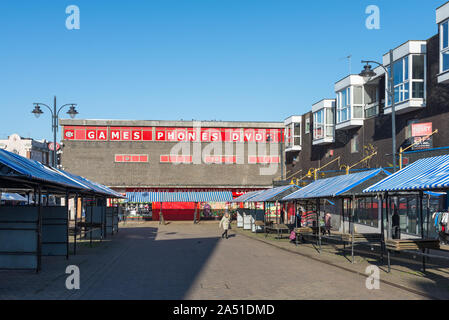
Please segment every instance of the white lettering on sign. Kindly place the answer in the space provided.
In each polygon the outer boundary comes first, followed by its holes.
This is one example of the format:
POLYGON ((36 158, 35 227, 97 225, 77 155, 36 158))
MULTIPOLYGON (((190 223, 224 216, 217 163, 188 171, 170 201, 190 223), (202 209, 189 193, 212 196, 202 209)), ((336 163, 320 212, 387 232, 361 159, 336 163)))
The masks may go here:
POLYGON ((98 140, 106 140, 106 133, 102 131, 98 132, 98 140))
POLYGON ((128 131, 122 131, 122 140, 129 140, 130 138, 130 132, 128 131))
POLYGON ((111 140, 120 140, 120 132, 118 131, 111 131, 111 140))
POLYGON ((211 141, 219 141, 219 133, 215 132, 212 132, 210 136, 211 141))
POLYGON ((196 141, 197 137, 196 139, 197 135, 196 137, 196 132, 188 132, 188 140, 191 141, 196 141))
POLYGON ((177 132, 177 140, 180 141, 184 141, 185 139, 185 132, 179 131, 181 132, 177 132))
POLYGON ((175 133, 173 132, 167 132, 167 139, 170 140, 175 140, 175 133))
POLYGON ((133 134, 133 140, 141 140, 141 132, 137 131, 134 131, 133 134))
POLYGON ((95 140, 96 136, 95 138, 96 132, 94 131, 88 131, 87 134, 88 139, 93 140, 95 140))

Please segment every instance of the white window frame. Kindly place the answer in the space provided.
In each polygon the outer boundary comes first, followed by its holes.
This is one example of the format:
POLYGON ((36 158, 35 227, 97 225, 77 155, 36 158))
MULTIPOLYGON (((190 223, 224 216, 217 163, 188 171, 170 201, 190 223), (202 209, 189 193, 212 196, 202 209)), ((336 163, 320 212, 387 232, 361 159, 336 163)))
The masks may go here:
POLYGON ((446 20, 440 23, 439 28, 440 32, 440 43, 439 41, 440 47, 439 45, 440 52, 439 71, 440 73, 444 73, 449 71, 449 67, 447 70, 443 70, 443 56, 444 54, 448 54, 449 56, 449 19, 446 20), (445 48, 443 46, 444 41, 443 34, 443 26, 444 24, 448 24, 448 28, 447 37, 448 46, 445 48))
POLYGON ((301 135, 301 122, 292 122, 287 125, 284 131, 285 141, 285 145, 286 149, 289 149, 297 146, 301 146, 302 142, 301 135), (299 131, 299 135, 295 135, 295 125, 297 125, 298 123, 300 127, 299 131), (295 144, 295 140, 299 137, 299 144, 295 144))
POLYGON ((336 108, 337 114, 337 124, 338 124, 351 120, 351 116, 352 96, 352 85, 341 90, 337 93, 337 104, 336 108), (344 90, 346 93, 346 103, 344 107, 342 107, 342 98, 344 90), (346 110, 346 119, 343 121, 341 115, 344 110, 346 110))
POLYGON ((305 118, 305 134, 309 134, 310 132, 310 115, 306 115, 305 118))
POLYGON ((313 121, 313 139, 316 140, 323 139, 325 136, 325 117, 326 119, 325 112, 325 108, 323 108, 313 113, 314 120, 313 121), (318 121, 318 115, 321 114, 321 121, 318 121), (321 130, 321 134, 318 135, 317 133, 319 129, 321 130))
MULTIPOLYGON (((394 86, 393 93, 393 100, 395 97, 396 88, 399 92, 399 100, 394 103, 398 105, 414 99, 426 99, 426 86, 427 68, 426 64, 427 58, 425 54, 408 54, 393 62, 394 64, 402 60, 402 69, 403 77, 402 81, 394 86), (413 56, 424 56, 424 79, 413 79, 413 56), (423 98, 413 98, 413 82, 418 82, 423 83, 423 87, 424 93, 423 98), (405 89, 406 84, 408 84, 408 97, 409 98, 405 99, 405 93, 407 92, 405 89), (405 78, 406 74, 406 67, 408 68, 407 79, 405 78), (404 62, 407 57, 407 63, 404 62)), ((386 105, 389 109, 391 107, 391 103, 387 88, 389 88, 389 79, 388 75, 385 79, 385 93, 386 105)), ((389 74, 391 72, 391 63, 388 67, 389 74)))
POLYGON ((320 109, 313 113, 313 140, 318 140, 326 138, 333 138, 334 136, 334 119, 328 119, 328 111, 331 110, 332 112, 332 108, 325 107, 325 108, 320 109), (318 115, 319 113, 323 113, 322 114, 321 122, 318 121, 318 115), (318 129, 321 129, 321 134, 317 134, 318 129), (330 128, 332 133, 333 134, 328 134, 329 130, 330 128))

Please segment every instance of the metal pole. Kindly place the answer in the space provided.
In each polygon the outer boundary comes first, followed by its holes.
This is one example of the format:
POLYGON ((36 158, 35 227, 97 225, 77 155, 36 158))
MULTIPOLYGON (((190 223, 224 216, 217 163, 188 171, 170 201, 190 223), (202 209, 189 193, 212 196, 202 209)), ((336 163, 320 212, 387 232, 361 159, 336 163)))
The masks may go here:
MULTIPOLYGON (((423 240, 424 238, 424 231, 423 212, 423 193, 421 190, 419 193, 420 217, 420 222, 421 236, 423 240)), ((425 255, 422 256, 423 272, 426 272, 426 266, 425 259, 425 255)), ((425 254, 425 248, 422 249, 423 254, 425 254)))
POLYGON ((52 127, 54 136, 53 155, 53 167, 55 168, 57 167, 56 162, 56 152, 57 134, 57 112, 56 99, 56 95, 54 98, 54 106, 53 119, 53 123, 52 127))
MULTIPOLYGON (((387 192, 386 195, 386 205, 387 223, 387 240, 391 239, 390 238, 391 233, 390 220, 390 213, 391 207, 390 198, 387 192)), ((387 252, 388 268, 388 272, 389 274, 391 270, 390 255, 390 251, 387 246, 387 252)))
POLYGON ((390 50, 389 54, 390 56, 390 73, 389 77, 390 87, 389 89, 391 105, 391 109, 392 113, 391 112, 392 120, 392 145, 393 165, 393 172, 396 172, 396 119, 395 108, 394 87, 394 80, 393 76, 394 72, 393 53, 393 50, 390 50))
POLYGON ((66 242, 67 240, 66 246, 66 250, 67 250, 66 254, 66 258, 68 261, 69 257, 69 227, 70 219, 69 202, 69 194, 70 193, 66 192, 66 201, 67 219, 67 225, 66 227, 67 231, 66 242))
POLYGON ((352 245, 351 251, 352 259, 352 263, 354 263, 354 224, 355 206, 356 202, 355 201, 355 197, 353 194, 351 201, 351 219, 350 217, 351 225, 351 247, 352 245))
POLYGON ((320 254, 321 252, 321 233, 320 222, 319 218, 320 218, 319 212, 320 208, 319 201, 321 200, 317 199, 316 202, 316 218, 318 230, 318 238, 317 238, 319 249, 320 254))
POLYGON ((380 196, 379 206, 380 208, 381 228, 381 260, 383 263, 383 257, 385 249, 385 240, 384 221, 384 215, 383 204, 384 198, 382 194, 380 196))
POLYGON ((76 194, 75 197, 75 209, 74 226, 74 255, 76 255, 77 237, 77 224, 78 206, 78 194, 76 194))
POLYGON ((39 185, 38 191, 38 195, 39 199, 38 202, 38 221, 37 225, 38 229, 37 233, 37 267, 36 271, 37 273, 41 270, 42 254, 42 211, 41 188, 39 185))

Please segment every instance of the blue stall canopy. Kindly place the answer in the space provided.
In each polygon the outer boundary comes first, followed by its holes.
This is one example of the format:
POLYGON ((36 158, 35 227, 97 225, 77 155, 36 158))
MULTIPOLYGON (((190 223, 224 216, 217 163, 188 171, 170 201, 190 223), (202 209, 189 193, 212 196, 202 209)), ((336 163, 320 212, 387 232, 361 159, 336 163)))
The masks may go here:
POLYGON ((48 167, 37 161, 28 159, 19 155, 0 149, 0 178, 4 183, 13 184, 17 186, 21 185, 25 187, 27 183, 38 184, 54 190, 58 189, 69 190, 82 193, 92 193, 97 195, 101 195, 113 198, 123 198, 122 195, 104 186, 67 172, 62 170, 48 167))
POLYGON ((362 193, 363 189, 359 191, 354 189, 365 183, 374 179, 380 180, 389 175, 389 173, 382 169, 375 169, 351 174, 338 176, 325 179, 318 180, 287 196, 283 198, 283 201, 319 198, 330 198, 340 196, 350 192, 357 193, 362 193))
POLYGON ((299 188, 298 186, 294 185, 289 185, 285 186, 277 187, 270 189, 266 190, 248 200, 251 202, 271 202, 281 200, 286 196, 298 190, 299 188))
POLYGON ((50 168, 37 161, 28 159, 0 148, 0 178, 7 179, 13 179, 31 182, 34 183, 50 185, 54 187, 74 189, 81 191, 85 191, 87 189, 72 180, 62 175, 50 168))
POLYGON ((212 191, 208 192, 127 192, 126 196, 130 203, 143 203, 164 202, 168 203, 179 202, 231 202, 233 199, 232 192, 228 191, 212 191))
POLYGON ((1 200, 4 201, 15 201, 24 202, 28 202, 28 199, 24 197, 19 194, 15 193, 1 193, 1 200))
POLYGON ((442 155, 444 156, 433 157, 421 159, 415 162, 377 183, 365 189, 364 192, 376 192, 399 191, 415 191, 434 190, 449 189, 449 155, 442 155))
POLYGON ((249 202, 250 199, 263 192, 267 190, 257 190, 259 191, 255 191, 249 192, 233 200, 232 202, 238 202, 236 203, 245 202, 249 202))
POLYGON ((124 196, 117 192, 105 186, 89 180, 85 178, 68 172, 60 169, 55 169, 58 173, 77 183, 87 189, 91 190, 91 192, 100 195, 106 196, 112 198, 125 198, 124 196))

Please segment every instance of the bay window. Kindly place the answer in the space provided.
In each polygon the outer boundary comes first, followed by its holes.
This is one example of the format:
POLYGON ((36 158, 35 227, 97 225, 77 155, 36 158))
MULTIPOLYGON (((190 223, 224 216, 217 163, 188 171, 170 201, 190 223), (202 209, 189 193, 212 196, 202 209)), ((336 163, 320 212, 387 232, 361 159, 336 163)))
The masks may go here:
POLYGON ((440 25, 440 73, 444 72, 449 71, 449 20, 447 20, 441 24, 440 25))
POLYGON ((335 100, 331 99, 325 99, 312 106, 313 118, 313 145, 332 143, 334 140, 334 116, 335 100))
POLYGON ((285 128, 284 132, 285 136, 285 146, 286 152, 293 151, 301 151, 301 116, 292 116, 284 121, 285 128))
MULTIPOLYGON (((411 54, 400 59, 394 62, 393 80, 394 84, 394 100, 395 104, 400 104, 411 99, 425 99, 425 59, 423 54, 411 54)), ((388 93, 386 92, 387 105, 390 107, 391 103, 388 93)), ((387 77, 386 79, 386 83, 389 89, 391 88, 387 77)), ((391 68, 388 67, 389 74, 391 74, 391 68)))
POLYGON ((354 119, 364 119, 364 108, 363 97, 364 91, 362 86, 351 86, 337 93, 337 123, 342 123, 354 119))

